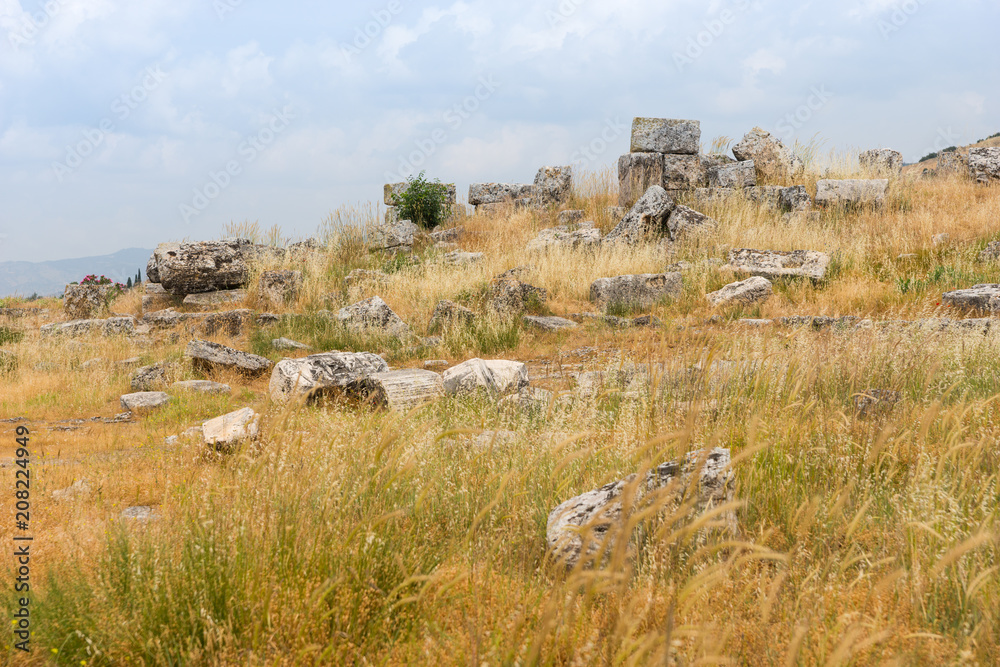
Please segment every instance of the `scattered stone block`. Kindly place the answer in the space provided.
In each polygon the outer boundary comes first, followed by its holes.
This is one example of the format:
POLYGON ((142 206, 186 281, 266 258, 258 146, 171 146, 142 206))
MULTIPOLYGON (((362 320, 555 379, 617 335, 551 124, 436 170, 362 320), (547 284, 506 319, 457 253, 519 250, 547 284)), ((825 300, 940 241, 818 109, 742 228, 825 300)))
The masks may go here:
POLYGON ((646 241, 651 237, 661 237, 669 235, 668 222, 669 218, 676 206, 675 202, 662 187, 654 185, 648 189, 616 227, 606 236, 605 241, 620 241, 633 244, 646 241))
POLYGON ((650 118, 637 117, 633 121, 630 152, 634 153, 649 152, 667 154, 685 154, 694 155, 698 154, 700 148, 701 130, 699 121, 650 118))
POLYGON ((566 210, 558 213, 557 218, 557 223, 561 226, 565 225, 567 226, 584 222, 585 215, 585 211, 581 210, 566 210))
POLYGON ((160 284, 149 282, 144 285, 144 294, 142 300, 142 305, 143 313, 153 312, 166 309, 180 306, 183 301, 183 297, 168 293, 160 284))
POLYGON ((816 204, 824 207, 837 206, 859 207, 863 206, 880 207, 884 205, 889 183, 888 179, 855 179, 839 180, 827 179, 818 181, 817 186, 816 204))
POLYGON ((570 320, 558 317, 550 316, 545 317, 529 316, 522 318, 527 326, 547 332, 555 332, 567 329, 571 329, 579 327, 576 323, 570 320))
POLYGON ((193 381, 182 381, 173 383, 170 388, 176 391, 215 395, 230 395, 232 392, 231 386, 225 384, 209 381, 195 380, 193 381))
POLYGON ((371 231, 370 248, 375 251, 397 252, 401 251, 405 252, 411 250, 416 241, 422 233, 419 227, 410 220, 402 220, 392 224, 383 224, 371 231))
POLYGON ((217 307, 242 302, 247 298, 247 290, 239 289, 229 290, 202 293, 187 295, 183 300, 183 305, 190 308, 196 308, 202 310, 213 310, 217 307))
POLYGON ((995 241, 987 244, 986 248, 979 254, 978 260, 984 263, 1000 261, 1000 241, 995 241))
POLYGON ((592 284, 590 290, 590 301, 606 309, 610 307, 631 308, 647 308, 666 298, 679 296, 682 290, 682 273, 677 273, 629 275, 599 279, 592 284))
POLYGON ((133 521, 140 523, 147 523, 159 519, 159 514, 156 508, 148 506, 133 506, 122 511, 121 515, 122 519, 133 521))
POLYGON ((772 280, 788 277, 807 277, 816 280, 824 280, 831 261, 829 255, 815 251, 798 250, 789 252, 746 249, 730 250, 728 268, 737 272, 742 272, 772 280))
POLYGON ((213 419, 203 423, 202 428, 204 443, 220 452, 229 452, 242 442, 255 439, 259 432, 259 415, 249 407, 241 409, 213 419))
POLYGON ((1000 284, 981 284, 968 289, 958 290, 945 293, 942 297, 942 305, 967 310, 989 311, 1000 310, 1000 284))
POLYGON ((706 174, 700 155, 663 155, 663 177, 661 185, 664 189, 670 191, 674 190, 679 191, 692 190, 702 185, 706 178, 706 174))
POLYGON ((303 272, 295 270, 282 270, 280 271, 266 271, 262 273, 258 285, 258 300, 265 305, 278 307, 296 300, 303 284, 303 272))
POLYGON ((106 311, 109 299, 114 285, 67 285, 64 292, 63 305, 64 311, 71 320, 83 320, 92 319, 106 311))
POLYGON ((500 277, 493 285, 488 306, 491 311, 502 317, 518 314, 544 303, 548 297, 547 290, 524 283, 513 278, 500 277))
POLYGON ((313 355, 300 359, 284 359, 276 365, 270 378, 269 391, 272 400, 278 403, 284 403, 296 397, 312 400, 342 395, 347 386, 363 377, 388 372, 389 368, 384 359, 374 354, 363 353, 332 352, 313 355))
POLYGON ((967 155, 955 151, 940 152, 937 159, 937 167, 934 173, 938 176, 958 175, 964 177, 970 175, 969 159, 967 155))
POLYGON ((136 415, 145 415, 165 406, 172 400, 168 394, 161 392, 140 392, 125 395, 121 397, 120 402, 123 410, 130 412, 136 415))
POLYGON ((1000 180, 1000 147, 980 147, 970 148, 968 157, 970 177, 979 184, 989 184, 1000 180))
MULTIPOLYGON (((546 533, 548 551, 552 558, 569 569, 594 556, 600 557, 608 553, 616 541, 629 538, 623 533, 630 513, 645 509, 650 492, 667 489, 671 504, 682 503, 693 484, 695 492, 693 514, 700 514, 733 502, 734 496, 734 479, 730 466, 730 452, 726 449, 716 449, 710 452, 693 452, 686 457, 683 463, 672 461, 661 465, 647 474, 645 480, 638 480, 635 475, 568 500, 554 509, 548 517, 546 533), (623 507, 623 497, 628 487, 634 488, 634 497, 630 507, 623 507)), ((735 534, 736 526, 735 510, 724 513, 720 520, 727 533, 735 534)))
POLYGON ((458 250, 446 253, 444 256, 444 262, 450 265, 459 266, 474 264, 481 262, 484 256, 483 252, 469 252, 458 250))
POLYGON ((272 340, 272 348, 278 351, 308 351, 313 349, 306 345, 287 338, 282 337, 277 339, 272 340))
POLYGON ((271 368, 272 362, 268 359, 219 344, 207 341, 195 339, 190 341, 186 349, 186 356, 191 359, 195 370, 206 372, 221 370, 236 371, 248 377, 256 377, 264 374, 271 368))
POLYGON ((495 396, 519 391, 528 387, 529 383, 527 365, 513 361, 472 359, 449 369, 442 374, 445 392, 450 396, 475 394, 479 391, 485 391, 495 396))
POLYGON ((729 305, 735 303, 747 305, 766 302, 772 295, 772 285, 770 281, 761 277, 753 277, 746 280, 730 284, 717 291, 707 295, 708 300, 715 306, 729 305))
POLYGON ((708 171, 708 183, 711 188, 738 189, 756 186, 757 178, 754 162, 750 160, 733 163, 713 168, 708 171))
POLYGON ((231 337, 237 337, 242 335, 245 326, 254 320, 252 311, 245 309, 227 311, 207 314, 199 325, 205 336, 212 336, 222 334, 231 337))
POLYGON ((785 211, 794 212, 809 211, 813 205, 813 201, 805 186, 801 185, 780 188, 778 199, 779 208, 785 211))
POLYGON ((485 183, 475 183, 470 186, 468 201, 470 205, 478 206, 486 204, 510 204, 519 200, 527 199, 534 201, 537 194, 537 189, 535 185, 531 184, 485 183))
POLYGON ((349 329, 360 332, 369 332, 373 331, 396 337, 401 337, 409 334, 409 328, 380 297, 376 296, 341 309, 336 316, 337 320, 349 329))
POLYGON ((130 386, 134 392, 152 392, 167 385, 169 377, 174 375, 179 371, 177 364, 164 362, 163 362, 140 368, 134 373, 130 379, 130 386))
POLYGON ((437 228, 430 233, 430 239, 436 243, 451 243, 459 241, 464 234, 464 227, 459 226, 457 227, 449 228, 445 229, 437 228))
POLYGON ((732 149, 734 155, 738 161, 752 161, 758 177, 762 179, 777 179, 786 178, 803 170, 805 166, 798 157, 779 140, 768 132, 759 127, 755 127, 738 143, 732 149))
POLYGON ((227 239, 222 241, 174 244, 161 244, 154 253, 157 278, 166 291, 176 295, 185 295, 235 289, 245 286, 249 273, 250 262, 257 256, 257 248, 247 239, 227 239))
POLYGON ((536 238, 531 240, 526 247, 529 252, 544 252, 548 250, 560 248, 570 249, 595 248, 601 244, 601 235, 599 230, 593 227, 593 223, 583 223, 585 225, 573 230, 568 226, 563 226, 541 230, 536 238))
POLYGON ((859 161, 862 168, 874 174, 892 177, 897 177, 901 174, 904 163, 904 159, 902 153, 889 149, 876 149, 863 152, 859 155, 859 161))
POLYGON ((683 205, 677 205, 669 217, 667 226, 670 236, 674 241, 678 241, 685 237, 697 235, 711 234, 718 229, 719 224, 716 220, 683 205))
POLYGON ((437 400, 445 395, 444 386, 441 375, 427 370, 401 370, 379 373, 362 377, 352 383, 347 390, 360 400, 370 401, 372 405, 403 413, 437 400))
POLYGON ((547 166, 540 169, 537 174, 534 181, 536 206, 559 206, 569 201, 572 195, 573 187, 573 171, 571 166, 559 166, 555 167, 547 166))
POLYGON ((471 326, 475 320, 475 314, 470 309, 448 300, 440 300, 436 306, 431 318, 428 330, 432 333, 445 329, 451 326, 471 326))

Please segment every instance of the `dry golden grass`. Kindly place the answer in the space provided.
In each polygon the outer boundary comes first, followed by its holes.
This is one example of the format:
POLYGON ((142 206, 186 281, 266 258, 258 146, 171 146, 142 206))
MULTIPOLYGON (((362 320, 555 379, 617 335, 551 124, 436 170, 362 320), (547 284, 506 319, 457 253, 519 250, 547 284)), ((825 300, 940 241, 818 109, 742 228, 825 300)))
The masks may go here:
MULTIPOLYGON (((404 416, 353 405, 276 406, 267 397, 267 381, 215 376, 234 387, 233 397, 176 396, 169 408, 131 423, 63 422, 116 415, 130 382, 125 359, 182 361, 187 337, 164 332, 127 339, 42 339, 37 328, 54 314, 0 322, 25 336, 3 346, 19 358, 17 369, 0 376, 0 417, 26 420, 0 423, 1 456, 11 456, 17 424, 32 428, 33 655, 22 655, 0 638, 4 659, 13 665, 58 664, 456 664, 637 665, 656 664, 903 665, 1000 663, 1000 367, 997 331, 986 336, 892 327, 867 330, 751 329, 731 321, 741 316, 852 315, 880 320, 935 316, 942 291, 995 280, 996 268, 976 262, 979 250, 996 236, 1000 191, 957 180, 894 181, 890 204, 882 212, 825 212, 819 224, 785 224, 779 215, 739 200, 712 207, 719 233, 684 244, 531 255, 524 246, 556 213, 517 212, 464 218, 463 249, 486 253, 480 265, 449 267, 431 247, 419 247, 415 263, 364 252, 362 238, 378 210, 349 209, 332 216, 321 231, 327 251, 258 267, 302 269, 306 283, 297 301, 277 310, 299 317, 226 343, 279 359, 267 344, 282 334, 322 348, 385 352, 395 367, 418 366, 427 355, 457 363, 475 355, 528 361, 533 383, 570 397, 531 415, 509 412, 487 399, 447 399, 404 416), (345 336, 314 315, 377 293, 421 335, 439 298, 475 303, 494 276, 515 266, 532 265, 526 281, 549 290, 548 310, 557 315, 591 311, 589 284, 599 276, 658 272, 679 259, 691 262, 682 297, 652 308, 663 328, 624 330, 592 325, 552 336, 494 320, 471 332, 448 332, 444 347, 423 351, 382 339, 345 336), (561 573, 545 560, 545 520, 552 507, 575 495, 699 448, 731 448, 737 484, 739 533, 734 539, 691 527, 668 507, 628 526, 604 566, 561 573), (737 247, 827 250, 836 260, 827 282, 778 282, 774 299, 756 310, 714 310, 703 295, 735 279, 710 261, 737 247), (245 404, 264 414, 262 440, 228 457, 209 456, 192 440, 167 446, 164 439, 245 404), (611 388, 594 399, 576 396, 574 372, 646 363, 651 373, 628 393, 611 388), (902 392, 900 405, 867 421, 857 418, 852 399, 871 387, 902 392), (343 277, 355 267, 386 270, 387 285, 344 293, 343 277), (131 505, 156 505, 160 518, 146 525, 121 521, 121 510, 131 505), (483 430, 513 432, 513 437, 477 447, 471 438, 483 430), (54 494, 85 478, 91 491, 73 499, 54 494), (937 233, 950 233, 950 244, 933 246, 937 233)), ((574 203, 607 232, 613 224, 604 210, 617 199, 610 173, 582 176, 574 203)), ((263 233, 251 224, 230 230, 261 240, 282 241, 280 229, 263 233)), ((112 303, 112 311, 139 314, 138 291, 112 303)), ((0 458, 0 489, 14 489, 14 466, 0 458)), ((9 619, 15 596, 6 589, 0 599, 9 619)), ((12 524, 0 523, 0 542, 11 544, 12 524)), ((252 283, 246 306, 263 310, 252 283)), ((3 491, 3 515, 12 516, 10 495, 3 491)))

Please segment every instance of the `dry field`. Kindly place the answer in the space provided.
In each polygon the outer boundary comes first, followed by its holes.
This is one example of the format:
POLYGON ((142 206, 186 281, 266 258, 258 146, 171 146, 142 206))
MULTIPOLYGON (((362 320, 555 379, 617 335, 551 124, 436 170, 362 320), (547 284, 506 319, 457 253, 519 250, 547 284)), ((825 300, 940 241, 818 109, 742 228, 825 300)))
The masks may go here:
MULTIPOLYGON (((32 432, 32 655, 16 652, 9 632, 0 636, 1 659, 11 665, 318 665, 322 664, 605 665, 997 665, 1000 657, 1000 328, 986 335, 878 322, 975 315, 945 312, 939 304, 942 292, 998 280, 998 266, 977 261, 987 242, 1000 239, 1000 187, 978 187, 963 179, 893 181, 887 207, 877 212, 824 211, 820 222, 785 225, 779 213, 738 200, 704 210, 721 223, 717 234, 666 250, 662 245, 529 254, 524 247, 539 229, 555 225, 555 211, 465 218, 464 250, 485 252, 484 262, 466 267, 448 266, 431 247, 416 248, 417 262, 366 253, 357 227, 371 221, 365 211, 340 210, 319 231, 328 248, 305 262, 306 286, 284 323, 220 342, 279 360, 269 341, 283 335, 322 350, 382 352, 394 368, 422 367, 424 359, 504 358, 528 362, 533 385, 558 392, 551 406, 529 414, 500 409, 494 400, 449 398, 405 416, 350 404, 276 406, 268 398, 267 381, 214 375, 234 388, 232 397, 177 396, 167 409, 133 421, 109 424, 130 385, 125 359, 181 361, 189 336, 182 331, 129 338, 41 338, 38 325, 61 318, 58 300, 27 305, 52 308, 51 314, 0 321, 0 343, 19 360, 0 375, 0 543, 8 554, 14 533, 15 428, 26 425, 32 432), (545 314, 592 312, 588 288, 597 277, 659 272, 678 260, 690 262, 682 296, 651 309, 663 327, 620 330, 592 323, 559 335, 532 331, 519 323, 484 319, 471 329, 447 331, 441 348, 421 349, 396 341, 347 335, 314 313, 378 294, 418 333, 424 334, 436 302, 444 297, 477 308, 492 278, 513 266, 532 265, 524 280, 549 291, 545 314), (546 561, 545 528, 548 511, 570 497, 703 447, 732 450, 739 530, 736 536, 721 534, 706 519, 691 525, 664 505, 634 516, 606 560, 566 573, 546 561), (703 296, 736 279, 712 261, 738 248, 828 251, 834 259, 827 281, 780 281, 770 302, 751 309, 712 309, 703 296), (260 441, 224 457, 189 439, 168 447, 165 438, 244 405, 264 415, 260 441), (577 392, 574 373, 634 365, 654 369, 638 385, 586 397, 577 392), (874 322, 871 328, 747 327, 739 319, 854 315, 874 322), (873 388, 902 392, 899 404, 862 419, 854 409, 854 397, 873 388), (389 284, 343 293, 343 277, 355 267, 388 272, 389 284), (155 505, 158 519, 143 524, 119 518, 124 507, 155 505), (84 479, 89 491, 55 494, 84 479)), ((615 225, 604 210, 618 198, 611 173, 582 176, 573 202, 606 233, 615 225)), ((141 294, 131 293, 112 304, 112 311, 141 316, 141 294)), ((4 619, 11 619, 17 596, 6 582, 0 596, 4 619)), ((245 225, 239 232, 277 241, 282 233, 245 225)), ((16 576, 13 557, 0 557, 5 582, 16 576)), ((197 378, 187 363, 179 379, 197 378)))

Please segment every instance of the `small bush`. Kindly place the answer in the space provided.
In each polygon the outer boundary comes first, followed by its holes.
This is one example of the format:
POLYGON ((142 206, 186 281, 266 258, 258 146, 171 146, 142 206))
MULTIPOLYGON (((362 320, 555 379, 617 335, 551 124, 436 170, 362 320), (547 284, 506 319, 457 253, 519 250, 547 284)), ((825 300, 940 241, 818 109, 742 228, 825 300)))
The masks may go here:
POLYGON ((13 344, 19 343, 23 339, 24 335, 23 333, 14 329, 7 327, 0 327, 0 345, 13 344))
POLYGON ((447 188, 436 179, 433 183, 424 179, 424 171, 417 176, 409 178, 407 188, 402 195, 393 194, 393 204, 399 208, 400 218, 410 220, 414 223, 426 229, 436 227, 445 221, 449 214, 447 188))

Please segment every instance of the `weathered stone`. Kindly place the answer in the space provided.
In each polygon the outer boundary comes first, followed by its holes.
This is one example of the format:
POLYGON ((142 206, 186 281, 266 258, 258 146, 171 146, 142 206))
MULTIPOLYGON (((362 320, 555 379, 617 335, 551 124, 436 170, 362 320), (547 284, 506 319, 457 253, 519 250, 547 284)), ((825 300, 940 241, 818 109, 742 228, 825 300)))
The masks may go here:
POLYGON ((665 190, 692 190, 702 185, 706 178, 701 156, 697 155, 666 155, 662 158, 664 162, 663 171, 663 177, 661 185, 665 190))
POLYGON ((63 302, 64 311, 69 318, 75 320, 91 319, 107 310, 107 304, 114 285, 66 285, 63 302))
POLYGON ((825 276, 831 260, 828 254, 815 251, 798 250, 789 252, 746 249, 736 249, 729 252, 729 269, 773 280, 785 277, 806 277, 821 281, 825 276))
POLYGON ((156 252, 154 251, 147 263, 146 271, 147 281, 152 284, 160 284, 159 271, 157 265, 157 259, 156 252))
POLYGON ((135 330, 135 320, 130 317, 118 317, 105 320, 77 320, 61 323, 57 323, 41 326, 40 331, 43 336, 60 335, 65 335, 73 337, 85 335, 100 335, 108 337, 132 334, 135 330))
POLYGON ((958 290, 942 294, 942 305, 961 309, 985 311, 1000 310, 1000 284, 981 284, 968 289, 958 290))
POLYGON ((693 201, 697 206, 704 207, 725 202, 738 194, 743 189, 710 187, 712 188, 697 188, 693 193, 693 201))
POLYGON ((410 250, 421 234, 420 228, 410 220, 403 220, 393 224, 384 224, 377 227, 372 231, 370 245, 373 250, 386 251, 410 250))
POLYGON ((369 401, 372 405, 403 413, 439 399, 445 395, 442 375, 426 370, 400 370, 386 372, 365 376, 354 381, 348 388, 348 392, 358 399, 369 401))
POLYGON ((934 173, 939 176, 954 175, 958 175, 965 177, 969 175, 970 171, 968 155, 960 153, 957 151, 947 151, 939 153, 937 160, 937 167, 934 173))
POLYGON ((195 313, 179 313, 170 309, 143 314, 143 322, 147 325, 156 329, 166 329, 181 326, 186 326, 199 325, 205 321, 207 314, 195 313))
POLYGON ((214 395, 228 395, 232 393, 231 387, 225 384, 208 381, 195 380, 193 381, 182 381, 173 383, 170 388, 176 391, 181 391, 214 395))
POLYGON ((755 127, 731 150, 738 161, 752 161, 759 179, 778 179, 785 178, 798 172, 804 167, 801 162, 783 143, 768 132, 759 127, 755 127))
POLYGON ((239 288, 245 285, 249 275, 249 262, 256 258, 257 249, 248 239, 227 239, 222 241, 174 244, 162 244, 157 247, 155 255, 158 274, 162 286, 171 294, 191 294, 239 288))
POLYGON ((699 185, 706 188, 709 184, 709 172, 713 169, 735 163, 734 158, 721 154, 703 154, 699 156, 702 167, 702 181, 699 185))
POLYGON ((610 206, 606 208, 606 214, 610 220, 620 220, 627 214, 630 207, 614 206, 610 206))
POLYGON ((136 328, 136 320, 129 316, 127 317, 112 317, 104 321, 102 328, 102 334, 107 337, 120 336, 125 336, 133 334, 136 328))
POLYGON ((892 410, 892 408, 902 400, 902 395, 900 392, 888 390, 869 389, 865 392, 854 396, 854 405, 857 418, 862 420, 880 414, 884 414, 892 410))
POLYGON ((449 362, 446 360, 426 360, 424 363, 424 369, 427 370, 435 368, 440 368, 444 369, 450 366, 449 362))
POLYGON ((547 290, 535 287, 512 278, 504 278, 495 282, 492 288, 490 300, 488 304, 490 310, 499 315, 504 316, 521 313, 546 301, 548 297, 547 290))
MULTIPOLYGON (((664 163, 663 155, 659 153, 630 153, 620 157, 618 164, 619 190, 619 206, 628 209, 652 186, 662 186, 664 163)), ((612 217, 619 219, 621 215, 612 217)))
POLYGON ((303 275, 301 271, 293 270, 283 270, 279 271, 266 271, 262 273, 258 285, 258 298, 264 305, 277 307, 296 300, 303 284, 303 275))
POLYGON ((782 210, 790 212, 807 211, 812 208, 813 202, 805 186, 797 185, 779 189, 778 205, 782 210))
POLYGON ((599 230, 594 227, 592 223, 585 223, 574 230, 569 226, 563 226, 541 230, 536 238, 528 242, 526 249, 530 252, 542 252, 557 248, 573 249, 586 248, 597 248, 601 242, 601 235, 599 230))
POLYGON ((744 189, 743 192, 747 200, 762 206, 778 209, 780 206, 780 196, 783 189, 781 186, 753 186, 744 189))
POLYGON ((575 322, 563 318, 551 316, 542 317, 534 316, 524 316, 523 321, 529 326, 547 332, 555 332, 567 329, 577 328, 578 326, 575 322))
POLYGON ((981 184, 988 184, 992 182, 1000 181, 1000 147, 979 147, 970 149, 968 158, 969 164, 969 172, 972 179, 981 184))
POLYGON ((904 163, 904 159, 902 153, 889 149, 875 149, 863 152, 859 156, 859 161, 862 168, 876 175, 895 177, 901 174, 904 163))
MULTIPOLYGON (((389 184, 384 185, 384 205, 394 207, 396 203, 395 197, 401 197, 409 187, 409 183, 405 182, 389 184)), ((457 189, 454 183, 440 184, 446 195, 446 203, 451 206, 457 202, 457 189)))
POLYGON ((682 289, 682 274, 678 273, 628 275, 598 279, 592 284, 590 290, 590 301, 605 308, 616 307, 625 309, 650 307, 665 298, 679 296, 682 289))
POLYGON ((654 185, 648 189, 616 227, 606 236, 605 241, 620 241, 633 244, 643 242, 652 237, 666 237, 669 233, 667 222, 676 205, 674 201, 662 187, 654 185))
POLYGON ((432 333, 445 329, 451 326, 469 326, 473 324, 475 320, 475 314, 470 309, 448 300, 440 300, 436 306, 431 318, 428 330, 432 333))
POLYGON ((468 395, 483 390, 493 395, 502 395, 515 391, 520 391, 529 385, 527 366, 523 363, 503 360, 492 360, 472 359, 449 369, 443 375, 444 390, 449 395, 468 395))
POLYGON ((706 234, 712 233, 718 229, 718 222, 711 218, 685 206, 677 205, 668 220, 668 228, 671 238, 676 241, 686 236, 706 234))
POLYGON ((308 346, 290 339, 282 337, 277 339, 272 340, 272 348, 278 351, 308 351, 312 349, 308 346))
POLYGON ((820 206, 864 206, 881 207, 885 202, 889 181, 885 179, 860 179, 838 180, 827 179, 818 181, 817 186, 816 204, 820 206))
POLYGON ((120 402, 123 410, 130 412, 136 415, 142 415, 150 413, 168 404, 172 399, 168 394, 161 392, 139 392, 125 395, 121 397, 120 402))
POLYGON ((994 241, 987 244, 986 248, 980 253, 978 258, 980 262, 988 263, 989 262, 995 262, 1000 260, 1000 241, 994 241))
POLYGON ((756 186, 757 178, 754 162, 750 161, 742 161, 713 168, 708 171, 708 183, 711 188, 726 188, 737 189, 756 186))
POLYGON ((534 180, 535 192, 535 206, 558 206, 568 202, 572 195, 573 185, 573 171, 571 166, 549 166, 540 168, 534 180))
POLYGON ((245 309, 208 314, 200 324, 200 328, 206 336, 214 336, 220 334, 235 337, 242 335, 245 327, 254 320, 252 311, 245 309))
POLYGON ((176 364, 163 362, 140 368, 134 373, 130 379, 130 386, 134 392, 150 392, 163 387, 168 383, 168 377, 174 375, 178 369, 176 364))
POLYGON ((362 353, 332 352, 314 355, 300 359, 284 359, 275 366, 270 379, 269 392, 273 401, 283 403, 295 397, 314 399, 337 396, 343 393, 348 385, 363 377, 388 372, 389 368, 384 359, 374 354, 362 353))
POLYGON ((942 234, 937 234, 932 237, 932 245, 937 246, 948 245, 951 240, 950 234, 944 233, 940 233, 942 234))
POLYGON ((361 269, 355 269, 348 274, 344 280, 344 286, 348 289, 364 286, 379 287, 387 285, 390 279, 388 275, 380 271, 361 269))
POLYGON ((188 295, 183 299, 183 305, 190 308, 195 308, 201 310, 212 310, 219 306, 228 305, 241 302, 247 298, 247 294, 246 290, 240 289, 200 293, 188 295))
POLYGON ((484 183, 474 183, 470 187, 468 200, 469 204, 476 206, 487 204, 506 204, 525 199, 535 200, 537 192, 536 186, 532 184, 484 183))
POLYGON ((391 206, 387 206, 384 221, 385 225, 390 226, 397 224, 401 219, 399 207, 391 206))
POLYGON ((567 226, 584 222, 585 216, 585 211, 581 210, 565 210, 557 213, 557 223, 561 226, 565 225, 567 226))
POLYGON ((204 443, 222 452, 228 452, 242 442, 255 439, 259 431, 259 422, 260 416, 250 408, 246 407, 236 411, 213 419, 203 423, 202 428, 204 443))
MULTIPOLYGON (((693 490, 694 513, 699 514, 734 501, 734 480, 730 465, 730 452, 726 449, 716 449, 710 452, 692 452, 683 463, 669 462, 659 466, 640 481, 634 475, 571 499, 556 507, 548 517, 546 535, 549 555, 570 570, 586 558, 606 556, 616 542, 628 538, 624 531, 630 513, 647 507, 651 492, 665 490, 668 497, 658 496, 654 502, 659 506, 665 499, 669 505, 677 505, 685 500, 689 490, 693 490), (623 507, 623 497, 630 486, 634 491, 631 507, 623 507), (696 476, 697 484, 691 479, 696 476)), ((725 530, 732 535, 736 531, 735 510, 729 510, 720 518, 725 530)))
POLYGON ((337 320, 349 329, 361 332, 374 331, 396 337, 404 336, 409 333, 409 328, 380 297, 376 296, 341 309, 336 316, 337 320))
POLYGON ((730 284, 717 291, 707 295, 708 300, 716 306, 738 303, 747 305, 766 302, 772 295, 772 283, 766 279, 761 277, 753 277, 746 280, 730 284))
POLYGON ((634 153, 647 152, 670 154, 687 154, 694 155, 698 153, 700 148, 701 130, 699 121, 650 118, 637 117, 633 121, 630 152, 634 153))
POLYGON ((190 341, 186 349, 186 356, 191 359, 195 369, 200 371, 207 372, 218 370, 225 370, 236 371, 249 377, 256 377, 264 374, 270 369, 272 362, 265 358, 215 343, 196 339, 190 341))
POLYGON ((478 263, 483 260, 483 252, 469 252, 457 250, 445 254, 444 259, 445 263, 458 266, 478 263))
POLYGON ((124 519, 141 523, 145 523, 159 519, 159 514, 156 508, 148 506, 133 506, 122 511, 121 517, 124 519))
POLYGON ((431 240, 437 243, 445 243, 456 242, 461 239, 464 234, 464 227, 458 226, 459 227, 446 228, 448 229, 437 228, 430 233, 431 240))
POLYGON ((179 306, 183 303, 183 297, 168 293, 160 284, 149 282, 144 285, 144 294, 142 300, 142 305, 143 313, 153 312, 179 306))

